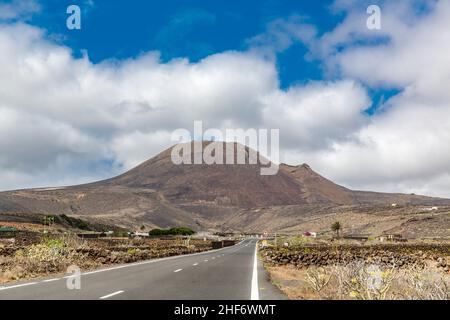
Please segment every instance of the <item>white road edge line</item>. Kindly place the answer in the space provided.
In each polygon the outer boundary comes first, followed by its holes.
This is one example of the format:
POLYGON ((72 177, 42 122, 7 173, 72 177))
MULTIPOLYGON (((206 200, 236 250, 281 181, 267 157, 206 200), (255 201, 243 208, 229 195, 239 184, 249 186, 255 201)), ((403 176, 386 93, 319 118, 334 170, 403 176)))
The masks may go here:
POLYGON ((128 264, 107 268, 94 270, 80 274, 83 275, 81 276, 94 274, 103 272, 116 270, 119 269, 126 268, 148 264, 151 264, 157 262, 169 260, 182 258, 191 256, 202 255, 208 254, 212 252, 224 250, 228 249, 233 248, 245 241, 243 239, 242 241, 233 246, 217 249, 202 252, 182 255, 162 258, 149 260, 145 261, 128 264))
POLYGON ((42 282, 47 282, 45 283, 49 282, 52 282, 60 280, 62 278, 56 278, 52 279, 49 279, 41 281, 42 282))
POLYGON ((182 271, 184 269, 178 269, 173 272, 176 273, 182 271))
POLYGON ((120 294, 124 292, 125 291, 121 290, 116 292, 100 297, 99 299, 106 299, 116 295, 120 294))
MULTIPOLYGON (((99 269, 87 272, 82 273, 81 276, 89 275, 104 272, 116 270, 124 268, 128 268, 136 266, 144 265, 162 261, 182 258, 192 256, 209 254, 210 253, 229 249, 234 248, 242 243, 246 240, 243 240, 233 246, 217 249, 210 250, 202 252, 195 253, 169 257, 154 259, 128 264, 107 268, 99 269)), ((18 285, 8 286, 4 286, 0 287, 0 291, 11 289, 37 284, 40 282, 32 282, 18 285)), ((71 276, 66 276, 62 279, 66 279, 74 276, 71 276)), ((39 283, 45 283, 43 281, 39 283)))
POLYGON ((257 249, 258 243, 256 243, 255 248, 254 260, 253 269, 252 279, 251 286, 251 300, 259 300, 259 294, 258 277, 258 273, 257 268, 258 270, 257 249))
POLYGON ((16 288, 27 286, 33 285, 39 283, 37 282, 33 282, 29 283, 21 284, 5 287, 0 287, 0 291, 16 288))

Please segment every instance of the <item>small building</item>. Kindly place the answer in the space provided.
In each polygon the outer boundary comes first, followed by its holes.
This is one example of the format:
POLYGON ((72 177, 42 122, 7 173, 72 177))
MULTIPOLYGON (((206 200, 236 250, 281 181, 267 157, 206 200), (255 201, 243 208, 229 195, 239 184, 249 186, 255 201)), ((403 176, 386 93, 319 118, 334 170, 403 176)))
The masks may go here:
POLYGON ((406 242, 407 240, 403 238, 404 237, 400 234, 384 234, 380 236, 379 235, 378 240, 381 242, 406 242))
POLYGON ((423 211, 436 211, 440 209, 436 206, 434 206, 432 207, 424 208, 423 211))
POLYGON ((149 233, 147 232, 133 232, 135 233, 131 233, 130 236, 133 237, 149 237, 149 233))
POLYGON ((311 237, 315 238, 317 237, 317 233, 315 232, 314 232, 307 231, 303 233, 302 236, 305 237, 311 237))

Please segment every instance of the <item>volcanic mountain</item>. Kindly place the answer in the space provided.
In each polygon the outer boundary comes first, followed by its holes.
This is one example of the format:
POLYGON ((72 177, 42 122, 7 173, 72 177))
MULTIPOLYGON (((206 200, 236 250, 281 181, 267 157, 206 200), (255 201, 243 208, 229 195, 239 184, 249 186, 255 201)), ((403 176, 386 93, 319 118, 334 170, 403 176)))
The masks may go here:
MULTIPOLYGON (((277 213, 251 229, 266 230, 270 224, 288 228, 307 211, 344 206, 389 206, 393 203, 400 205, 450 205, 450 200, 412 195, 394 194, 354 191, 338 185, 316 173, 307 165, 292 166, 281 164, 277 175, 265 176, 260 174, 261 163, 255 164, 186 164, 176 165, 171 161, 172 147, 120 176, 106 180, 84 185, 66 187, 10 191, 0 193, 0 219, 22 219, 44 214, 64 214, 78 217, 95 222, 101 222, 126 227, 142 226, 157 227, 188 226, 198 230, 210 229, 219 230, 246 230, 246 224, 252 224, 258 216, 258 211, 277 213)), ((246 160, 255 152, 247 147, 239 146, 245 149, 246 160)), ((232 147, 237 151, 238 145, 233 143, 232 147)), ((211 142, 204 142, 202 146, 206 146, 211 142)))

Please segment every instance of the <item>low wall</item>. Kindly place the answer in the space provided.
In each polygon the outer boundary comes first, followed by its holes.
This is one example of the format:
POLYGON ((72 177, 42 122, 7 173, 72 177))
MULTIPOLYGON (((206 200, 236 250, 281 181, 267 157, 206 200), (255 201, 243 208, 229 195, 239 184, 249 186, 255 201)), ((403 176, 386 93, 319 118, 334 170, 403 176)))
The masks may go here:
POLYGON ((404 267, 411 266, 423 268, 426 266, 426 261, 435 261, 439 267, 443 268, 445 271, 449 271, 450 265, 448 261, 450 256, 450 245, 413 245, 397 244, 395 245, 352 246, 351 245, 333 246, 303 246, 287 248, 279 247, 280 248, 270 247, 261 249, 261 254, 265 262, 278 265, 292 265, 298 268, 313 266, 324 266, 349 263, 355 261, 360 261, 387 266, 404 267))

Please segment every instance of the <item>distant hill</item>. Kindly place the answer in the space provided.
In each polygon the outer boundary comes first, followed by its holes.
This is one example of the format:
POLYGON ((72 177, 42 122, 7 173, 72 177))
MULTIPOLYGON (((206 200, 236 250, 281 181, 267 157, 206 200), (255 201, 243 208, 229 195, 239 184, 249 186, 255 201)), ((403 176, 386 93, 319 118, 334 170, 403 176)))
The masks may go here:
MULTIPOLYGON (((277 214, 259 223, 256 229, 265 230, 272 225, 283 226, 283 221, 293 224, 308 212, 325 207, 354 206, 389 206, 393 203, 400 205, 450 205, 450 200, 423 196, 354 191, 336 184, 313 171, 308 165, 292 166, 281 164, 278 174, 271 176, 260 176, 260 164, 250 165, 176 165, 171 162, 171 147, 133 169, 117 177, 89 184, 59 188, 34 189, 0 192, 0 219, 8 217, 30 217, 34 214, 63 214, 79 217, 88 220, 128 227, 140 226, 144 224, 150 227, 167 228, 177 226, 184 226, 196 229, 211 229, 243 230, 258 216, 258 210, 276 212, 277 214)), ((247 159, 253 150, 245 147, 247 159)), ((204 142, 202 146, 207 146, 209 142, 204 142)), ((238 144, 233 144, 233 148, 237 148, 238 144)))

